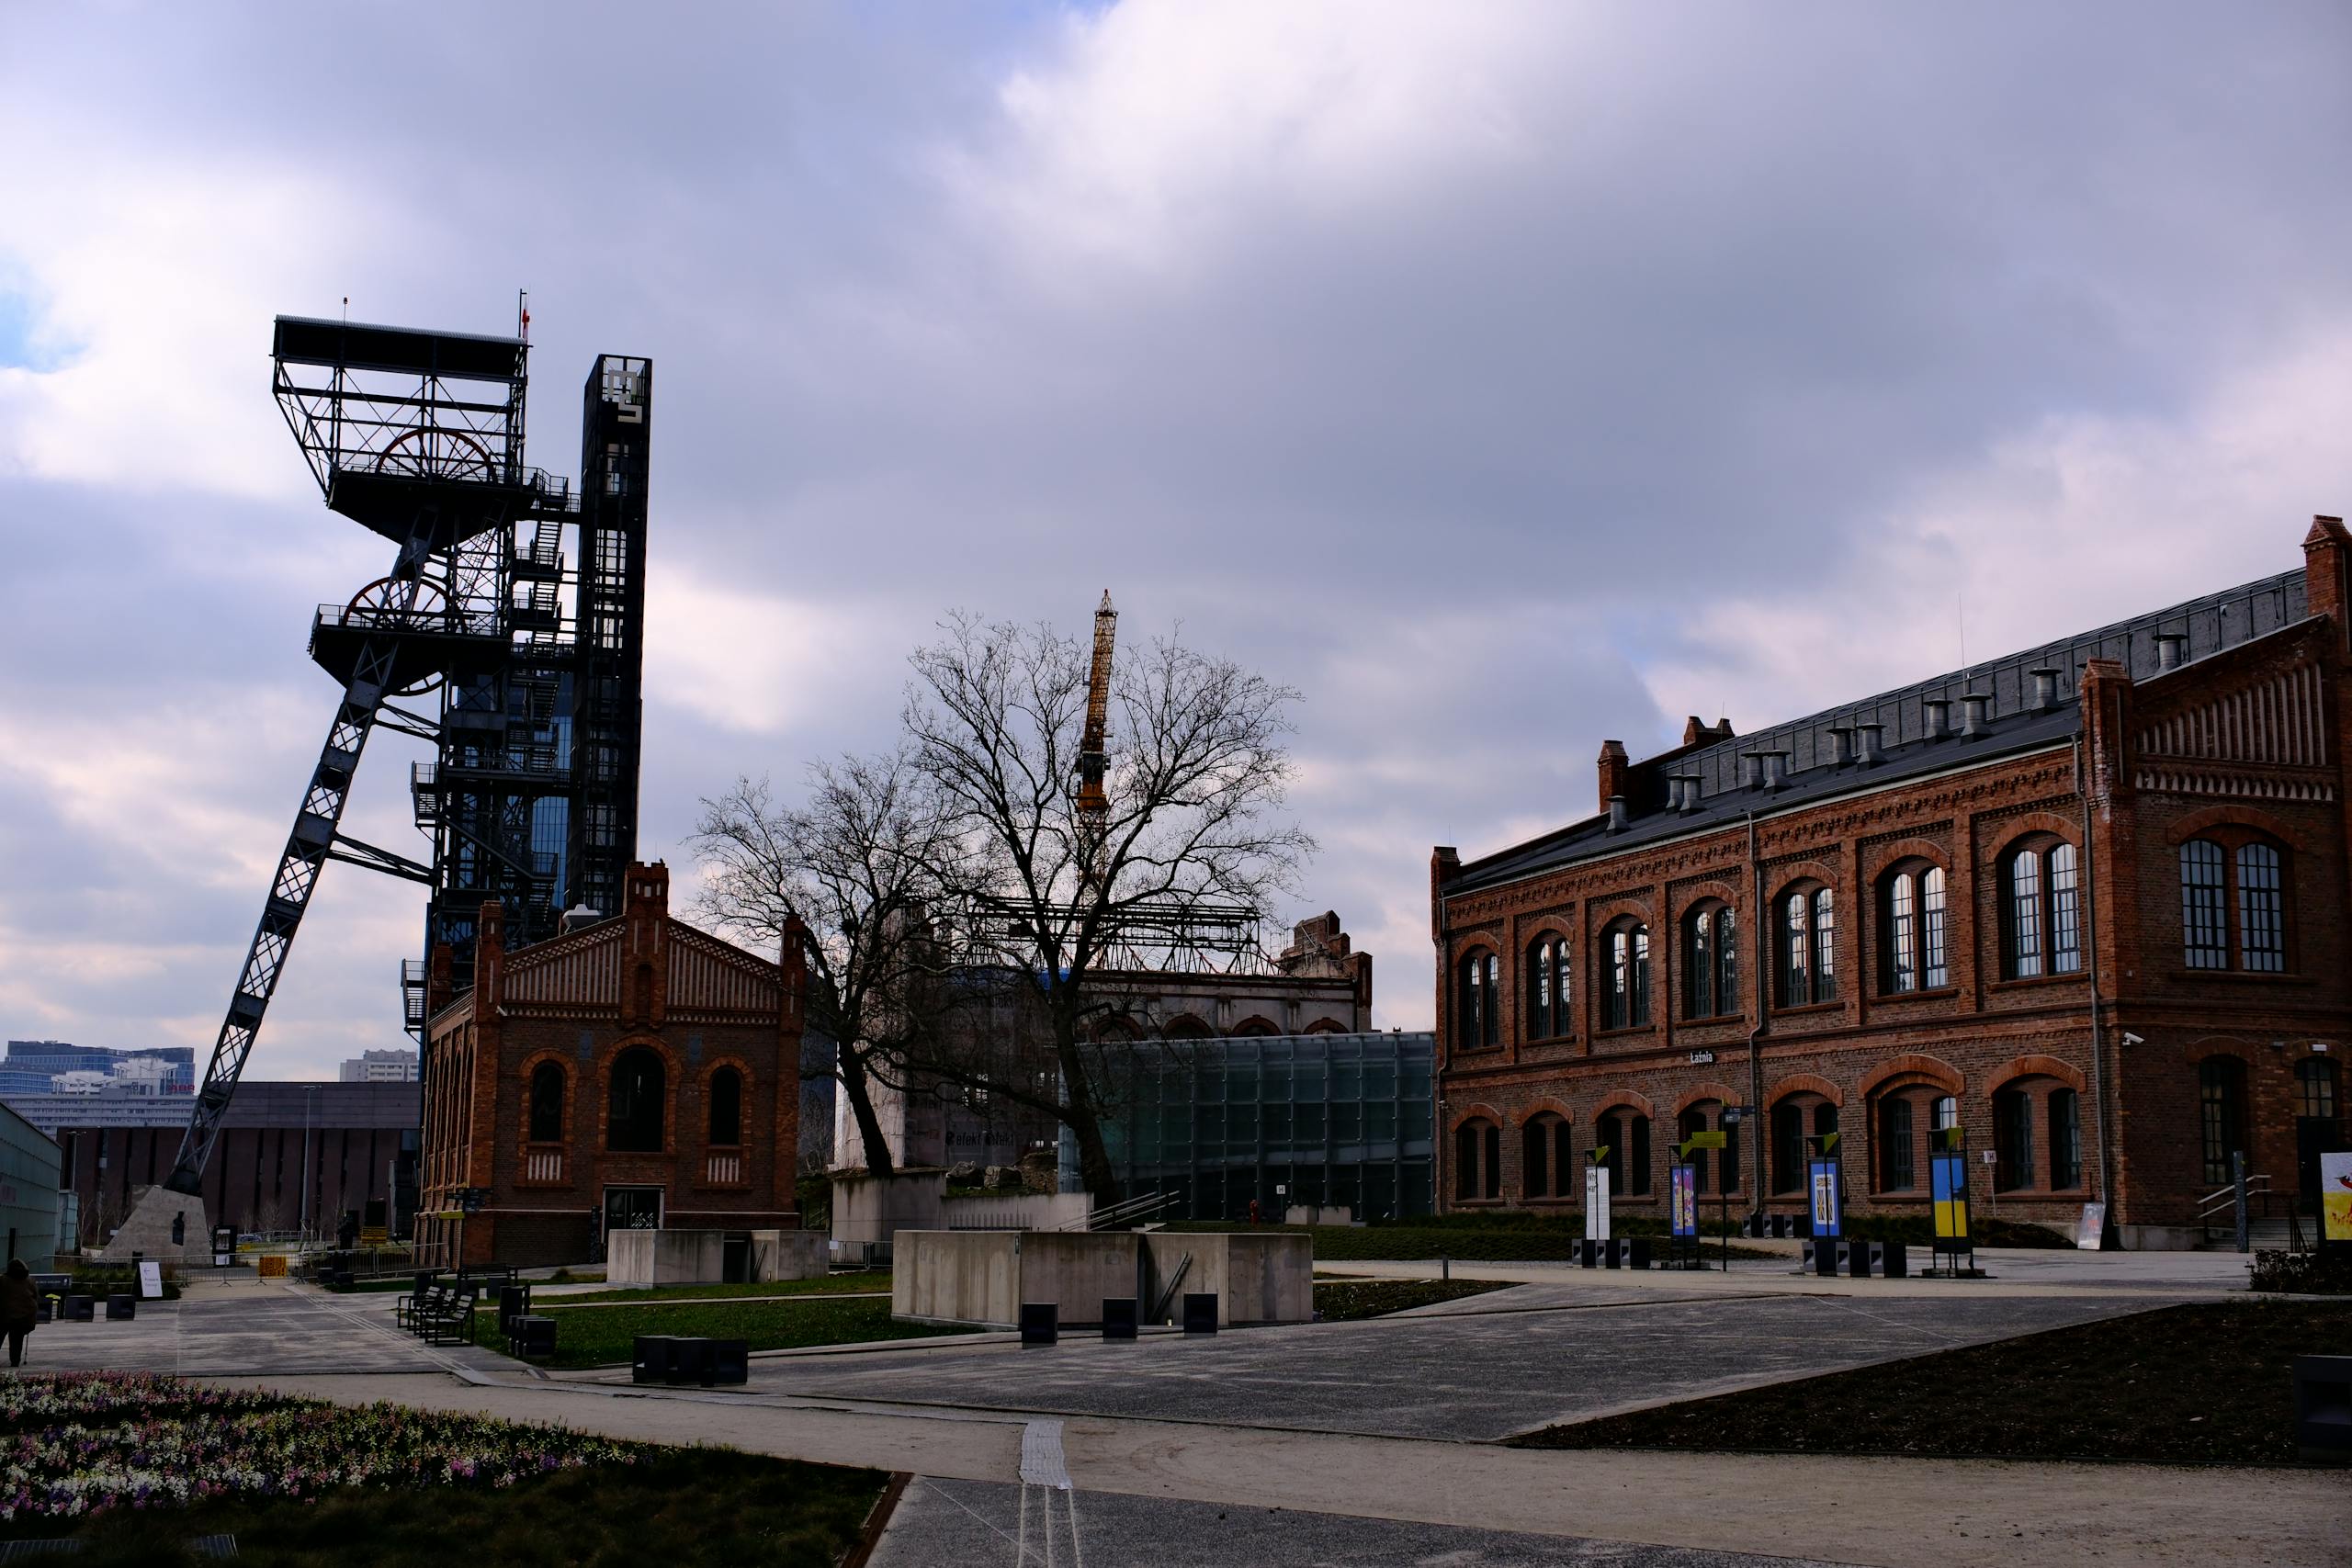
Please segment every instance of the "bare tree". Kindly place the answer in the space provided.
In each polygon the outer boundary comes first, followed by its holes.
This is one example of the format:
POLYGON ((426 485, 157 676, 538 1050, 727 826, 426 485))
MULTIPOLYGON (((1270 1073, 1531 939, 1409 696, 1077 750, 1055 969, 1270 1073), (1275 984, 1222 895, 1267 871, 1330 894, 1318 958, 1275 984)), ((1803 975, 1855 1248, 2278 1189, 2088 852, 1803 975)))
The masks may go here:
POLYGON ((910 1065, 1051 1115, 1072 1131, 1086 1187, 1105 1204, 1122 1196, 1102 1134, 1119 1063, 1100 1038, 1133 1007, 1112 976, 1137 926, 1180 922, 1188 912, 1262 911, 1278 891, 1291 888, 1313 840, 1279 814, 1290 775, 1287 710, 1298 694, 1234 663, 1166 638, 1119 657, 1109 676, 1107 729, 1100 754, 1087 755, 1090 650, 1047 626, 1022 627, 955 615, 940 641, 915 653, 904 717, 912 764, 933 785, 949 854, 933 861, 933 880, 953 913, 960 989, 985 973, 1000 989, 991 1010, 1042 1036, 1050 1071, 992 1029, 933 1028, 913 1039, 910 1065), (1102 792, 1089 801, 1085 783, 1099 775, 1102 792))
POLYGON ((706 870, 696 911, 719 929, 761 941, 773 952, 787 940, 802 941, 809 967, 808 1021, 838 1045, 837 1077, 859 1131, 866 1169, 880 1176, 893 1171, 893 1155, 874 1107, 875 1085, 896 1087, 907 1033, 925 1021, 912 998, 936 964, 927 918, 936 868, 955 861, 931 779, 901 750, 811 765, 805 805, 778 807, 767 780, 739 779, 726 795, 702 802, 702 814, 688 841, 706 870))

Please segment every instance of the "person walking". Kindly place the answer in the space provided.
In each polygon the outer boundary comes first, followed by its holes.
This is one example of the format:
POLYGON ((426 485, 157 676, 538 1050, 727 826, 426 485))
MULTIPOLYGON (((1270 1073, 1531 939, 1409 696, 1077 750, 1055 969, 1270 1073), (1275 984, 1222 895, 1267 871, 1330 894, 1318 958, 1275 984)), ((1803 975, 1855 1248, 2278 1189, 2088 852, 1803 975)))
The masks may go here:
POLYGON ((38 1319, 38 1296, 28 1269, 21 1258, 12 1258, 0 1280, 0 1334, 6 1335, 10 1368, 21 1367, 26 1337, 35 1328, 38 1319))

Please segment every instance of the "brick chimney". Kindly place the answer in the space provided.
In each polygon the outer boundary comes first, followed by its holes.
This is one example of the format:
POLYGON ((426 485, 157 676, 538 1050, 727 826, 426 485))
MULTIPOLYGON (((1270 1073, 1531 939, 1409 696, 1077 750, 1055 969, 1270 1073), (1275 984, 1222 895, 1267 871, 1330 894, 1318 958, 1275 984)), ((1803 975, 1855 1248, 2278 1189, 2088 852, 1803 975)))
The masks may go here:
POLYGON ((1599 758, 1599 809, 1607 813, 1612 797, 1623 797, 1628 794, 1630 764, 1626 750, 1619 739, 1608 739, 1603 742, 1599 758))
POLYGON ((664 863, 632 863, 625 878, 622 1011, 623 1021, 659 1029, 666 1016, 668 922, 667 903, 669 874, 664 863))
POLYGON ((2347 626, 2347 564, 2352 564, 2352 539, 2341 517, 2316 514, 2302 544, 2306 558, 2306 588, 2309 612, 2330 617, 2338 651, 2352 648, 2352 626, 2347 626))

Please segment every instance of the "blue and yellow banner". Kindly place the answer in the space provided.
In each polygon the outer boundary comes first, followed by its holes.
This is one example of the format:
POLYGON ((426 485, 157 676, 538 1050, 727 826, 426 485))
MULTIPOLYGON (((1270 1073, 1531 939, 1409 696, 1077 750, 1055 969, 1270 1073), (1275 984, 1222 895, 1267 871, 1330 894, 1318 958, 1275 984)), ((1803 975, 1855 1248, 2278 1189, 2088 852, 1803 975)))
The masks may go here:
POLYGON ((1937 1240, 1969 1240, 1968 1188, 1965 1156, 1962 1152, 1935 1153, 1930 1156, 1931 1196, 1933 1201, 1934 1234, 1937 1240))

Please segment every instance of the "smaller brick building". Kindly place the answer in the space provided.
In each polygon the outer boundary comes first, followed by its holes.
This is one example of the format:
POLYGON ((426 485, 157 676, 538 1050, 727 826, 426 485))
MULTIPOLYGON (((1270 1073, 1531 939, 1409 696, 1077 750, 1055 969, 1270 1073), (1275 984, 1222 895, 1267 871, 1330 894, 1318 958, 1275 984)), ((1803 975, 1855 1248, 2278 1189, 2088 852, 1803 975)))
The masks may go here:
MULTIPOLYGON (((794 1229, 805 975, 799 942, 787 935, 780 964, 743 951, 670 917, 666 866, 632 865, 622 912, 510 953, 503 946, 499 906, 483 906, 472 988, 458 998, 436 994, 424 1054, 424 1149, 418 1261, 434 1266, 482 1263, 530 1265, 586 1261, 611 1228, 794 1229), (467 1189, 482 1191, 476 1212, 463 1213, 467 1189)), ((447 988, 447 958, 435 954, 433 986, 447 988)))

